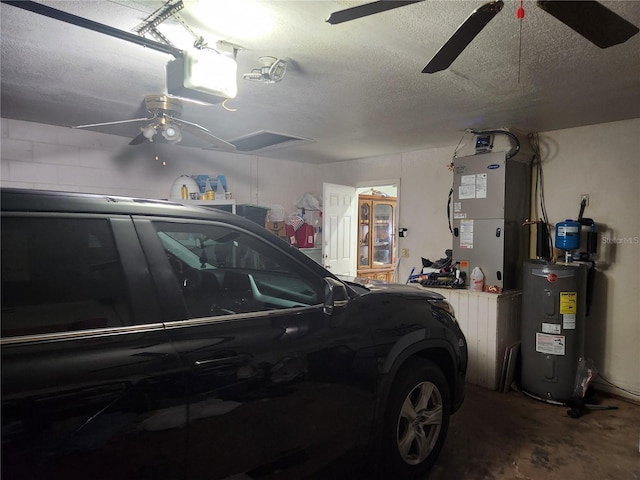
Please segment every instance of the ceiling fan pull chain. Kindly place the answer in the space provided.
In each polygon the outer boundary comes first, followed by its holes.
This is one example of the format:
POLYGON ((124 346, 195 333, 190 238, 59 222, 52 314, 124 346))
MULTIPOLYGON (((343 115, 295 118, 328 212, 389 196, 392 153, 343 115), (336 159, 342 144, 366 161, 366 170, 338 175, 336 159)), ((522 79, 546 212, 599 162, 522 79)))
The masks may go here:
POLYGON ((523 19, 525 15, 525 11, 523 7, 523 0, 520 0, 520 5, 518 9, 517 10, 517 19, 521 20, 523 19))
POLYGON ((520 83, 521 64, 522 46, 522 20, 525 15, 525 11, 523 7, 523 0, 520 0, 520 5, 516 12, 516 16, 519 21, 519 43, 518 62, 518 66, 517 83, 520 83))

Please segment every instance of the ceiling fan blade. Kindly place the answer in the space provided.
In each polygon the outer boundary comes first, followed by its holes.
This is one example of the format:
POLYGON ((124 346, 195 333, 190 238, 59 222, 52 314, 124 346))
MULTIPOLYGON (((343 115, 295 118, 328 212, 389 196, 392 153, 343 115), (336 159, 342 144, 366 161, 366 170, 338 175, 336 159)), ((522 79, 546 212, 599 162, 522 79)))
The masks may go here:
POLYGON ((137 145, 142 143, 145 141, 145 137, 143 133, 140 133, 130 141, 128 145, 137 145))
POLYGON ((538 1, 537 5, 588 40, 599 47, 604 49, 625 42, 639 32, 638 28, 597 1, 538 1))
POLYGON ((331 13, 326 22, 333 25, 357 19, 379 13, 389 10, 424 1, 424 0, 401 1, 391 0, 380 0, 331 13))
POLYGON ((120 124, 136 122, 145 121, 151 121, 155 117, 149 118, 141 118, 126 120, 107 122, 98 123, 82 125, 74 126, 70 127, 73 128, 78 129, 95 127, 99 126, 103 126, 120 124))
POLYGON ((208 130, 200 125, 180 119, 173 118, 172 120, 177 126, 182 128, 189 133, 200 138, 221 149, 227 151, 236 151, 236 147, 232 144, 215 136, 208 130))
POLYGON ((440 49, 422 71, 422 73, 434 73, 448 68, 462 52, 473 40, 479 33, 502 9, 504 4, 502 0, 498 0, 486 4, 473 11, 470 15, 440 49))

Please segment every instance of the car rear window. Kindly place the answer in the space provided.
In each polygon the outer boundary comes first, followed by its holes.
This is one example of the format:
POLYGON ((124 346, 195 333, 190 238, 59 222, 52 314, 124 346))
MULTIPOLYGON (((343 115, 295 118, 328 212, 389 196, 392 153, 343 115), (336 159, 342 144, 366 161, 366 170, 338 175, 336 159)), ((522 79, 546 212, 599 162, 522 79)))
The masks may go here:
POLYGON ((124 275, 108 220, 96 219, 49 218, 10 218, 2 218, 1 243, 2 337, 28 335, 130 325, 131 315, 124 275))

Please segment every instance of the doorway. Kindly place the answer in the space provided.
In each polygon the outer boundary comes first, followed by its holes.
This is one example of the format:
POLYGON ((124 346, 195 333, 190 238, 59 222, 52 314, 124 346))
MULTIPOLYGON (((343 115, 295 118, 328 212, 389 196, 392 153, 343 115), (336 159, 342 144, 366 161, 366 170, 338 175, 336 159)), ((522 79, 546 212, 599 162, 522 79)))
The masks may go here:
MULTIPOLYGON (((348 277, 357 277, 357 253, 358 249, 357 216, 358 196, 362 193, 381 192, 385 195, 399 199, 399 179, 357 182, 356 185, 350 186, 323 183, 322 247, 322 264, 338 275, 348 277)), ((393 257, 398 259, 397 242, 394 242, 393 257)))

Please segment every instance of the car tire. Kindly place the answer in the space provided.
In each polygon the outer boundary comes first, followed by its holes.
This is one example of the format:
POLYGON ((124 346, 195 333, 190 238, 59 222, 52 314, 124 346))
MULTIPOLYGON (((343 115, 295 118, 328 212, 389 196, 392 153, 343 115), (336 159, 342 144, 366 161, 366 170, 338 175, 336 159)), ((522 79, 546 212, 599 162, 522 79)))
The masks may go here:
POLYGON ((423 359, 413 359, 403 365, 392 387, 386 409, 382 442, 383 478, 414 478, 427 472, 436 460, 444 443, 448 429, 450 413, 450 399, 449 386, 443 373, 434 363, 423 359))

